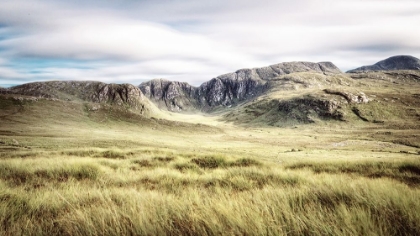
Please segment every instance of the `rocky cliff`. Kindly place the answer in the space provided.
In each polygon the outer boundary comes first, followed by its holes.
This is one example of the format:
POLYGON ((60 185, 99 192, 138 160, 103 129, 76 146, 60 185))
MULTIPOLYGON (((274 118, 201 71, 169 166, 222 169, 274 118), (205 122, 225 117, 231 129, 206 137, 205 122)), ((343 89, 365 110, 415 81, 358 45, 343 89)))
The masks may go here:
POLYGON ((182 82, 171 81, 163 79, 155 79, 141 84, 139 87, 143 93, 147 97, 160 108, 166 109, 170 111, 188 111, 196 109, 198 107, 197 92, 197 88, 190 85, 188 83, 182 82))
POLYGON ((380 71, 401 70, 420 70, 420 61, 419 59, 412 56, 401 55, 399 56, 394 56, 384 60, 380 61, 373 65, 364 66, 351 70, 347 71, 347 73, 356 73, 363 72, 380 71))
POLYGON ((186 111, 195 110, 210 111, 225 106, 230 106, 252 98, 262 94, 268 88, 267 82, 284 75, 301 72, 307 72, 325 75, 340 74, 342 73, 333 63, 329 62, 311 63, 313 62, 286 62, 260 68, 248 69, 243 69, 216 77, 198 87, 194 87, 186 83, 174 82, 160 79, 156 79, 148 82, 142 83, 139 87, 145 95, 161 108, 164 108, 171 111, 186 111))
POLYGON ((265 81, 261 79, 255 69, 243 69, 235 72, 219 76, 210 80, 210 81, 203 83, 198 89, 197 97, 201 106, 209 108, 220 106, 229 106, 241 101, 260 95, 264 90, 265 81))

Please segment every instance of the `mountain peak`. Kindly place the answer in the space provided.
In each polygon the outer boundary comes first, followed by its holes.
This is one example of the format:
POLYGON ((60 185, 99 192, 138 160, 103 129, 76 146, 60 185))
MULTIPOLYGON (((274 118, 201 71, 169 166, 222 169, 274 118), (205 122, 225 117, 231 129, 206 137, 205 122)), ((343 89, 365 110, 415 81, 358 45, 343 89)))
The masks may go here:
POLYGON ((378 71, 399 70, 420 70, 420 61, 418 58, 408 55, 397 55, 378 62, 373 65, 365 66, 360 67, 346 72, 351 73, 366 72, 373 71, 378 71))

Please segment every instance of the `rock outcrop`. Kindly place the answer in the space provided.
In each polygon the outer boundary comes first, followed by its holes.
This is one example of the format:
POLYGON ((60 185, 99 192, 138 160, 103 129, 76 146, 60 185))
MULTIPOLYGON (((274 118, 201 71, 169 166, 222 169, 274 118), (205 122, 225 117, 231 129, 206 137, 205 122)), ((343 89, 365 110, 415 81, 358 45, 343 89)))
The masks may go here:
POLYGON ((349 92, 337 90, 328 89, 324 89, 323 91, 328 94, 337 95, 341 96, 345 98, 349 104, 356 103, 368 103, 369 101, 369 100, 365 93, 361 92, 359 92, 356 94, 351 93, 349 92))
POLYGON ((360 67, 352 70, 347 71, 347 73, 358 73, 363 72, 380 71, 401 70, 420 70, 420 61, 419 59, 412 56, 401 55, 399 56, 394 56, 384 60, 380 61, 373 65, 365 66, 360 67))
POLYGON ((278 111, 285 115, 287 119, 295 120, 304 123, 314 123, 314 117, 319 117, 325 119, 330 119, 343 120, 343 113, 339 110, 341 107, 339 102, 332 100, 320 99, 312 97, 305 97, 303 98, 298 98, 290 100, 279 101, 278 106, 278 111))
POLYGON ((139 87, 145 95, 147 97, 161 108, 165 108, 171 111, 184 111, 195 110, 210 111, 222 106, 231 106, 255 97, 261 94, 268 88, 266 83, 280 76, 300 72, 306 72, 317 73, 325 75, 338 74, 342 73, 333 63, 329 62, 311 63, 313 62, 287 62, 273 65, 266 67, 250 69, 243 69, 239 70, 234 73, 225 74, 212 79, 204 83, 198 87, 194 87, 186 83, 175 82, 159 79, 152 80, 141 84, 139 87))

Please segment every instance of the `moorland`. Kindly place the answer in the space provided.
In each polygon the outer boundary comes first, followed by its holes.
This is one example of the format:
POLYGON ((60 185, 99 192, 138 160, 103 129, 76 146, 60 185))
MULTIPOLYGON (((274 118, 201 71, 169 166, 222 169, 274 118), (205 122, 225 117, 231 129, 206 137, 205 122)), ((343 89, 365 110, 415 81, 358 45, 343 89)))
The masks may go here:
POLYGON ((2 89, 0 97, 0 235, 420 235, 420 72, 411 70, 358 71, 349 73, 320 70, 301 70, 301 65, 295 65, 289 72, 258 81, 251 76, 234 80, 223 77, 195 90, 179 83, 160 81, 161 96, 156 91, 156 81, 136 87, 131 85, 108 85, 91 82, 43 82, 2 89), (254 87, 255 94, 247 96, 254 87))

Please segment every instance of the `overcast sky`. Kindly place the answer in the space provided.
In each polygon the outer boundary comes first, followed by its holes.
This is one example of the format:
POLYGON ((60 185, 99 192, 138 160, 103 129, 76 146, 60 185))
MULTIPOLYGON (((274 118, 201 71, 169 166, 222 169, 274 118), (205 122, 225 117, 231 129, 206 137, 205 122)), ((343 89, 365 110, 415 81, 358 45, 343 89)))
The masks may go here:
POLYGON ((35 81, 58 80, 97 80, 109 83, 131 83, 136 85, 154 78, 162 78, 188 82, 196 86, 214 77, 243 68, 261 67, 288 61, 331 61, 344 71, 375 62, 396 55, 407 55, 420 56, 420 0, 277 0, 214 0, 208 1, 186 0, 18 0, 0 0, 0 86, 9 86, 35 81))

